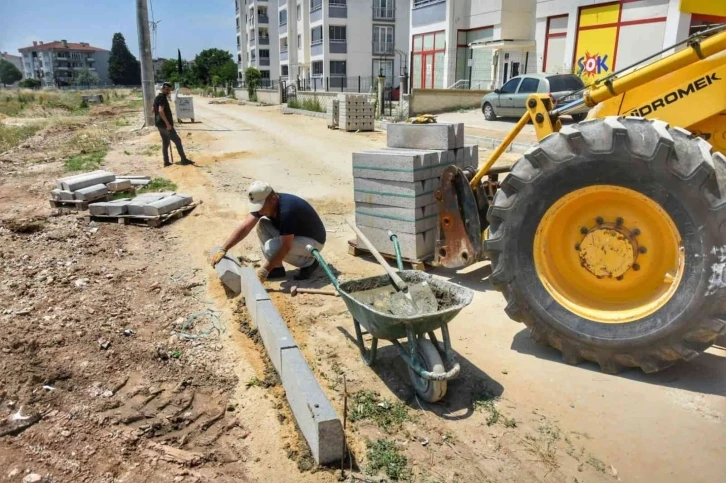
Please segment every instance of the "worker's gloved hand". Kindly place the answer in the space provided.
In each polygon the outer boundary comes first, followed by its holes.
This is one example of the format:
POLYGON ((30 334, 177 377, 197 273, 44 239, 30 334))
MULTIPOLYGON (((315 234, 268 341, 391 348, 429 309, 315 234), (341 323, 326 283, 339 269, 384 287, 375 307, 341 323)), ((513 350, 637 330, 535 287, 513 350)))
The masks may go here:
POLYGON ((269 271, 264 268, 260 267, 261 268, 256 269, 256 272, 257 276, 261 283, 264 283, 267 279, 269 275, 269 271))
POLYGON ((219 262, 225 256, 227 252, 225 249, 220 248, 213 252, 210 259, 211 266, 214 268, 219 262))

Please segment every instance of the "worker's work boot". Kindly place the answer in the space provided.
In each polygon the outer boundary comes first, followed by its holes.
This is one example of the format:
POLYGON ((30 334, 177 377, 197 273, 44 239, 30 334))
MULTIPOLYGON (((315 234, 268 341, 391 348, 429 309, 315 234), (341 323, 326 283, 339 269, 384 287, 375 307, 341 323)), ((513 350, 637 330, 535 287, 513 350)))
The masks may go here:
POLYGON ((180 164, 183 165, 194 165, 195 163, 191 160, 187 158, 185 158, 181 160, 180 164))
POLYGON ((318 267, 319 267, 319 263, 317 259, 316 259, 313 264, 307 267, 300 268, 298 274, 294 276, 294 280, 306 280, 310 278, 318 267))
POLYGON ((280 266, 281 267, 276 267, 271 270, 267 278, 268 280, 281 279, 285 278, 286 276, 286 271, 284 267, 280 266))

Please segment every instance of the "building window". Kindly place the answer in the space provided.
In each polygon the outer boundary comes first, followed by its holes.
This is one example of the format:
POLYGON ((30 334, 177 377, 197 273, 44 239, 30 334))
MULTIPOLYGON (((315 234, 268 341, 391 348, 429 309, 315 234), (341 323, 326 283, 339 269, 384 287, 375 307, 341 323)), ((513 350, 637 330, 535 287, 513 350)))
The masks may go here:
POLYGON ((346 43, 346 26, 329 26, 329 38, 330 42, 342 43, 346 43))
POLYGON ((281 26, 285 26, 287 23, 287 11, 286 9, 279 11, 279 25, 281 26))
POLYGON ((330 61, 330 76, 333 77, 333 76, 342 77, 346 76, 346 61, 330 61))
POLYGON ((443 3, 447 0, 413 0, 413 8, 425 7, 426 6, 438 3, 443 3))
POLYGON ((289 66, 287 65, 282 65, 281 68, 281 75, 284 76, 288 76, 289 74, 289 66))
POLYGON ((301 38, 301 34, 298 34, 297 37, 297 44, 299 50, 302 46, 301 38))
POLYGON ((394 52, 394 27, 390 25, 385 26, 375 25, 373 27, 373 53, 377 55, 385 54, 392 55, 394 52))
POLYGON ((320 77, 323 76, 323 61, 315 61, 311 63, 312 67, 312 75, 320 77))
POLYGON ((323 42, 322 26, 319 26, 312 29, 311 30, 311 45, 315 45, 320 44, 323 42))
POLYGON ((301 4, 297 4, 296 9, 296 20, 298 21, 302 20, 301 8, 301 4))
POLYGON ((322 0, 310 0, 310 2, 311 12, 316 11, 322 8, 322 0))
POLYGON ((446 43, 444 31, 439 31, 415 35, 413 37, 412 68, 411 72, 412 78, 412 84, 414 88, 443 88, 443 80, 444 60, 446 43))
POLYGON ((270 71, 268 70, 261 70, 261 79, 264 79, 269 80, 270 78, 270 71))
POLYGON ((395 20, 395 11, 394 0, 373 0, 373 18, 379 20, 395 20))
POLYGON ((268 60, 270 56, 269 53, 270 51, 267 49, 260 49, 259 51, 259 55, 260 59, 267 58, 268 60))
POLYGON ((345 0, 329 0, 329 6, 338 7, 346 7, 347 5, 347 1, 345 0))
POLYGON ((81 58, 81 53, 79 52, 71 52, 70 57, 72 58, 70 59, 80 60, 81 58))

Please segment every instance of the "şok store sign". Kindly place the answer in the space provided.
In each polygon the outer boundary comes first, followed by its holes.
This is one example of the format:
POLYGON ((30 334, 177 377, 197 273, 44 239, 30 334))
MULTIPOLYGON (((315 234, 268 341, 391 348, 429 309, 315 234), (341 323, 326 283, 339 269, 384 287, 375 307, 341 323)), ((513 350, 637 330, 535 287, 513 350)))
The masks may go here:
POLYGON ((605 77, 619 67, 626 67, 653 53, 662 50, 668 6, 668 0, 621 2, 593 7, 584 7, 579 10, 578 29, 574 62, 574 71, 583 81, 587 85, 605 77))

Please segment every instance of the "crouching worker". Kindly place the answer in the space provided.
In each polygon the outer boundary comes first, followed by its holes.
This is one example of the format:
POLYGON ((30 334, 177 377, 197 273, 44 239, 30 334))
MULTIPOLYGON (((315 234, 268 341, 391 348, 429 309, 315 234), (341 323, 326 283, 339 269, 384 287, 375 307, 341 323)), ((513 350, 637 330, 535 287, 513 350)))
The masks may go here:
POLYGON ((256 272, 260 281, 285 278, 286 274, 283 261, 300 269, 294 280, 308 279, 320 264, 305 247, 310 245, 321 251, 326 241, 326 230, 319 216, 308 202, 292 194, 276 193, 268 183, 256 181, 249 187, 248 194, 250 213, 242 223, 230 236, 219 251, 212 256, 211 262, 214 267, 229 250, 247 237, 255 227, 265 261, 256 272))

